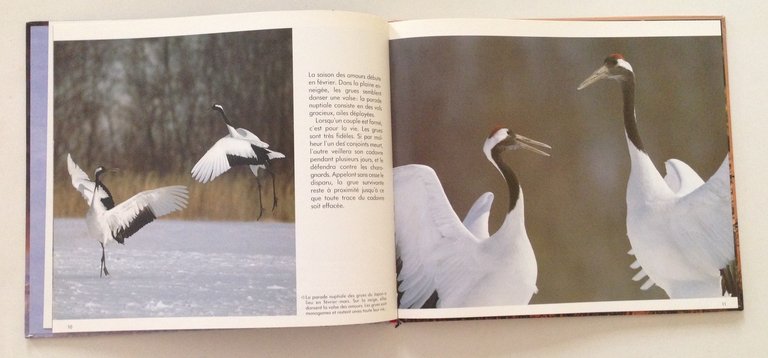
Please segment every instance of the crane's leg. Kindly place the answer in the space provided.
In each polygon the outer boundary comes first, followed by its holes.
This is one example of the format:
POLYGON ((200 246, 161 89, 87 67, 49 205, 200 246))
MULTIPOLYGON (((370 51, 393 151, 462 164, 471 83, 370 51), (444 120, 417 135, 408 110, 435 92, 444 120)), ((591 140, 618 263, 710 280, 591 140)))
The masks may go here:
POLYGON ((100 277, 102 277, 102 272, 104 276, 109 276, 109 275, 105 262, 105 251, 104 244, 100 242, 102 249, 101 265, 100 270, 100 277))
POLYGON ((257 217, 257 222, 262 217, 263 213, 263 209, 261 191, 261 183, 259 177, 257 176, 256 178, 258 187, 259 199, 259 205, 260 209, 258 219, 257 217))
POLYGON ((273 212, 277 205, 276 191, 275 180, 275 176, 273 172, 271 170, 267 169, 266 170, 270 175, 272 177, 272 181, 273 187, 272 185, 273 191, 273 205, 272 210, 273 212))

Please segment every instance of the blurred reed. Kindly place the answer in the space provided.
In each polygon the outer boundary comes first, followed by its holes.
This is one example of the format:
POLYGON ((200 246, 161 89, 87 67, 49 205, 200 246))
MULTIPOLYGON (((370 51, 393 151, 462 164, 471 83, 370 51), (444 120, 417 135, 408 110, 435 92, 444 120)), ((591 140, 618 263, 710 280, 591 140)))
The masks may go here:
MULTIPOLYGON (((206 184, 197 183, 190 176, 181 174, 159 175, 152 173, 133 173, 123 172, 111 173, 102 178, 117 204, 142 191, 172 185, 186 185, 189 190, 189 201, 186 209, 167 216, 174 219, 191 220, 255 221, 259 214, 259 203, 258 184, 250 170, 245 169, 227 173, 206 184)), ((272 212, 272 197, 273 189, 271 177, 267 175, 260 176, 262 184, 262 198, 264 210, 262 221, 294 222, 295 218, 293 176, 276 173, 275 188, 278 202, 276 208, 272 212)), ((54 181, 53 212, 54 217, 82 217, 88 209, 87 203, 71 184, 68 179, 54 181)))

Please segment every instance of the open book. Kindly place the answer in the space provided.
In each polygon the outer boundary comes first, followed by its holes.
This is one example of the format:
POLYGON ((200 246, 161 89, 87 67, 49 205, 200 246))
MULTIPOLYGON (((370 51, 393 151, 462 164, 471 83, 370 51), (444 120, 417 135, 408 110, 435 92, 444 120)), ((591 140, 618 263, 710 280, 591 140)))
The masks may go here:
POLYGON ((405 320, 743 309, 729 125, 723 18, 575 20, 560 21, 453 19, 389 22, 373 15, 341 12, 309 11, 240 14, 168 19, 31 23, 28 27, 28 204, 27 337, 84 332, 340 325, 405 320))

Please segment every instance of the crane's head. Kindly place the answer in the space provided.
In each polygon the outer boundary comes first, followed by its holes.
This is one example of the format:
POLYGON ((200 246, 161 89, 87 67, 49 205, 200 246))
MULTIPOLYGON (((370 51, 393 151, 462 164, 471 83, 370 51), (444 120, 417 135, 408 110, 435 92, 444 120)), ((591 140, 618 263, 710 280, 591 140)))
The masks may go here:
POLYGON ((119 169, 115 168, 108 169, 102 166, 98 166, 95 170, 94 175, 97 180, 101 178, 100 177, 108 172, 117 172, 118 170, 119 169))
POLYGON ((508 150, 524 149, 540 155, 549 156, 551 155, 542 149, 551 149, 550 145, 528 138, 518 134, 512 133, 506 128, 494 128, 484 143, 483 150, 490 162, 495 163, 492 156, 494 152, 498 153, 508 150))
POLYGON ((224 110, 222 105, 215 103, 214 103, 211 108, 211 110, 213 110, 217 111, 221 113, 224 113, 224 110))
POLYGON ((226 114, 222 105, 215 103, 214 103, 210 109, 219 112, 227 125, 232 126, 232 124, 226 114))
POLYGON ((577 90, 580 90, 590 85, 603 79, 614 79, 620 81, 627 81, 634 76, 631 65, 627 62, 621 54, 610 54, 604 61, 603 65, 593 73, 578 86, 577 90))
POLYGON ((103 174, 105 173, 106 169, 102 166, 98 166, 95 170, 94 175, 97 179, 98 178, 103 174))

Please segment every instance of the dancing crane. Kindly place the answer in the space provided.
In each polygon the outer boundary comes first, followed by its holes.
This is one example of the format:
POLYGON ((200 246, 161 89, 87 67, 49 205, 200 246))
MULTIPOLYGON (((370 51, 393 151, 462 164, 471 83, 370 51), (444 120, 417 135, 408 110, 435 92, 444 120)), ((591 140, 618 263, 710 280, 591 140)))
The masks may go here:
POLYGON ((272 211, 276 208, 277 204, 274 173, 270 170, 271 160, 285 158, 284 154, 268 149, 269 144, 260 140, 257 136, 245 129, 240 128, 235 129, 225 112, 223 106, 214 103, 212 109, 220 113, 229 131, 228 135, 218 140, 203 156, 194 166, 191 173, 196 180, 202 183, 209 182, 233 167, 241 165, 248 165, 256 178, 259 194, 260 211, 257 220, 261 219, 263 212, 263 206, 261 200, 261 183, 258 171, 262 170, 272 175, 273 201, 272 211))
POLYGON ((493 131, 484 143, 483 150, 488 160, 495 166, 507 183, 509 198, 508 212, 499 230, 489 237, 488 233, 487 216, 493 196, 487 192, 476 201, 463 224, 453 210, 434 170, 425 165, 407 165, 394 168, 396 251, 402 265, 398 276, 401 308, 419 308, 436 293, 438 308, 527 304, 536 291, 537 263, 524 224, 523 194, 515 173, 500 157, 506 150, 525 149, 546 156, 550 155, 540 149, 550 146, 510 132, 505 127, 493 131))
POLYGON ((89 233, 94 238, 101 244, 102 252, 100 271, 100 276, 109 276, 105 260, 105 247, 108 243, 113 242, 124 244, 124 240, 134 234, 143 227, 159 217, 185 208, 188 200, 188 192, 186 186, 169 186, 140 192, 124 202, 116 205, 110 192, 103 182, 102 177, 109 171, 101 166, 96 168, 93 181, 74 161, 69 153, 67 159, 67 168, 70 175, 72 184, 88 203, 89 209, 86 215, 86 221, 89 233))
POLYGON ((579 85, 578 91, 602 79, 613 79, 619 82, 623 96, 623 116, 631 167, 626 194, 627 208, 627 234, 632 248, 630 252, 637 260, 631 267, 641 269, 633 279, 637 281, 647 276, 648 280, 641 288, 645 290, 655 284, 662 288, 670 298, 718 297, 727 292, 734 293, 733 285, 726 277, 727 267, 734 259, 734 240, 732 219, 729 162, 729 154, 706 183, 688 165, 674 158, 666 162, 667 175, 663 178, 652 162, 644 147, 638 130, 635 112, 635 77, 631 65, 619 54, 612 54, 605 59, 603 65, 579 85))

